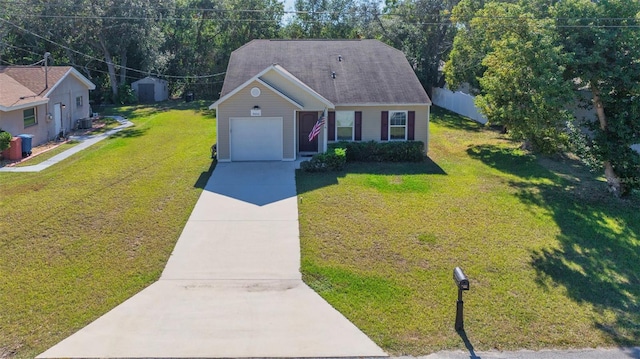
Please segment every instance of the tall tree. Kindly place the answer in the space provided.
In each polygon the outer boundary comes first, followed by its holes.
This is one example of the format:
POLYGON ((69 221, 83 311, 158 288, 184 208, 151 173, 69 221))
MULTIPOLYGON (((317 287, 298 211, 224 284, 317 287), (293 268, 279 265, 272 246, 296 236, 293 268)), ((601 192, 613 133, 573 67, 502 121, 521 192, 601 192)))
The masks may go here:
POLYGON ((356 0, 295 0, 295 6, 296 14, 283 30, 283 36, 287 38, 342 39, 351 39, 360 37, 362 34, 362 22, 366 17, 366 12, 365 8, 367 3, 356 0))
MULTIPOLYGON (((70 63, 81 68, 86 67, 88 63, 98 61, 103 63, 92 65, 106 69, 113 97, 117 95, 119 86, 127 83, 127 69, 131 64, 130 60, 134 58, 138 60, 134 65, 139 68, 148 68, 153 66, 157 51, 163 40, 157 20, 164 8, 164 0, 58 0, 54 1, 27 0, 16 4, 17 10, 11 17, 14 31, 21 40, 21 45, 31 48, 36 52, 50 51, 57 63, 70 63)), ((91 71, 86 71, 89 76, 91 71)))
POLYGON ((602 165, 611 191, 619 196, 627 195, 631 189, 640 187, 640 156, 629 146, 640 141, 640 103, 636 100, 640 94, 640 69, 637 65, 640 60, 640 29, 638 25, 640 5, 637 1, 617 0, 604 1, 572 0, 554 2, 553 7, 545 0, 514 3, 493 1, 463 0, 453 14, 461 13, 460 29, 454 42, 454 48, 446 67, 447 80, 454 86, 466 81, 478 88, 477 103, 490 120, 506 124, 515 137, 529 139, 539 149, 548 151, 564 149, 561 145, 566 138, 572 138, 572 147, 581 149, 580 154, 585 159, 598 161, 602 165), (568 93, 578 96, 585 89, 589 90, 589 100, 596 114, 595 120, 588 120, 583 124, 567 124, 566 108, 570 108, 574 103, 568 93), (567 132, 573 132, 573 136, 567 137, 567 132))
POLYGON ((455 32, 455 28, 451 26, 449 19, 450 13, 459 0, 400 0, 398 1, 387 1, 386 11, 380 22, 382 37, 393 46, 403 50, 412 65, 418 77, 429 93, 432 86, 439 85, 442 81, 439 74, 441 63, 447 56, 452 47, 455 32))
POLYGON ((514 139, 523 140, 525 146, 544 152, 555 152, 563 148, 568 139, 565 129, 567 122, 572 118, 565 108, 572 97, 571 89, 567 81, 563 79, 564 65, 567 60, 561 46, 555 41, 552 20, 540 20, 533 18, 529 9, 517 4, 491 2, 478 10, 462 31, 458 35, 447 67, 449 80, 455 85, 466 79, 471 79, 471 84, 478 86, 479 94, 476 98, 476 103, 482 113, 486 115, 491 123, 504 125, 514 139), (481 62, 477 65, 469 66, 466 56, 481 62))
POLYGON ((587 121, 586 125, 593 131, 586 135, 588 153, 601 163, 610 189, 616 195, 623 196, 629 193, 631 189, 640 187, 640 156, 629 146, 640 142, 640 65, 640 28, 638 28, 640 17, 640 3, 636 1, 620 0, 600 1, 596 2, 587 0, 568 0, 556 3, 551 11, 558 24, 558 32, 563 46, 572 57, 565 76, 569 79, 580 79, 572 82, 578 87, 588 87, 590 94, 590 101, 596 113, 596 121, 587 121))

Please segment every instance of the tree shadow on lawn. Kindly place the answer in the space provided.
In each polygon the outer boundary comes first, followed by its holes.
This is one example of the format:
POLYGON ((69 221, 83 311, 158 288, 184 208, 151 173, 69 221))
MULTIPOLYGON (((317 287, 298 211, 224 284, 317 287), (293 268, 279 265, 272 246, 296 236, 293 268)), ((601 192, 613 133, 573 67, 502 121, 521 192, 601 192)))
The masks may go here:
POLYGON ((432 106, 431 111, 430 122, 449 128, 459 130, 474 132, 479 132, 488 128, 486 126, 469 118, 463 116, 443 108, 436 106, 432 106))
POLYGON ((147 131, 147 129, 141 129, 130 127, 119 131, 110 135, 109 138, 131 138, 140 137, 144 135, 147 131))
POLYGON ((349 174, 358 174, 393 175, 397 176, 408 175, 448 175, 436 162, 427 156, 422 162, 351 162, 347 163, 343 171, 329 172, 305 172, 301 170, 296 170, 296 181, 298 194, 312 191, 316 189, 333 185, 338 184, 338 178, 342 178, 349 174))
POLYGON ((213 117, 214 111, 207 109, 211 102, 212 101, 201 100, 189 102, 186 102, 182 100, 169 100, 160 102, 145 104, 123 105, 109 105, 98 107, 96 110, 105 117, 116 115, 122 116, 126 118, 133 118, 153 115, 171 110, 193 110, 199 113, 204 113, 208 116, 213 117))
POLYGON ((517 197, 527 205, 548 210, 552 215, 561 232, 558 236, 559 248, 548 248, 532 251, 531 264, 537 272, 537 283, 543 288, 560 285, 566 289, 569 296, 578 303, 592 304, 602 319, 606 311, 613 319, 609 321, 595 318, 593 325, 620 345, 627 346, 640 344, 640 238, 640 207, 638 199, 617 199, 606 193, 606 186, 576 162, 569 160, 555 161, 524 154, 520 151, 494 146, 483 145, 469 148, 469 155, 496 169, 520 177, 509 181, 510 186, 517 189, 517 197))

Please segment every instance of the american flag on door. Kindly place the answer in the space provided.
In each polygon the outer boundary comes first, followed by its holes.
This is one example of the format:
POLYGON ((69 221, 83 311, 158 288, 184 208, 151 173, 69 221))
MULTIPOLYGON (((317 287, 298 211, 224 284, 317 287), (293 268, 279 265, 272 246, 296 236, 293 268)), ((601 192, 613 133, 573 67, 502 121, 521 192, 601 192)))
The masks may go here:
POLYGON ((308 138, 309 142, 313 141, 314 138, 318 136, 325 122, 325 120, 324 116, 321 116, 316 123, 309 134, 308 138))

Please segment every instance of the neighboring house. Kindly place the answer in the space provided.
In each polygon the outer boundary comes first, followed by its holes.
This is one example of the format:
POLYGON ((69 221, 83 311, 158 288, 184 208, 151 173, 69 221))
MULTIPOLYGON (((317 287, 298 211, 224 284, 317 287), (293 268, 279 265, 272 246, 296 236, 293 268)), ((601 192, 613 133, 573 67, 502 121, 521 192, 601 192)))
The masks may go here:
POLYGON ((25 134, 33 135, 32 144, 36 146, 56 138, 61 132, 65 133, 75 127, 78 119, 90 117, 89 90, 96 89, 94 84, 72 67, 66 66, 32 67, 10 66, 0 66, 0 128, 14 135, 25 134))
POLYGON ((139 103, 148 103, 164 101, 169 98, 168 81, 149 76, 131 83, 132 90, 136 92, 139 103))
POLYGON ((414 140, 423 141, 427 153, 429 137, 429 118, 431 101, 402 52, 376 40, 254 40, 232 52, 220 98, 209 107, 216 110, 217 122, 217 155, 219 161, 294 160, 300 156, 326 151, 328 143, 336 141, 401 141, 414 140), (317 137, 310 142, 307 137, 320 117, 326 118, 325 124, 317 137))

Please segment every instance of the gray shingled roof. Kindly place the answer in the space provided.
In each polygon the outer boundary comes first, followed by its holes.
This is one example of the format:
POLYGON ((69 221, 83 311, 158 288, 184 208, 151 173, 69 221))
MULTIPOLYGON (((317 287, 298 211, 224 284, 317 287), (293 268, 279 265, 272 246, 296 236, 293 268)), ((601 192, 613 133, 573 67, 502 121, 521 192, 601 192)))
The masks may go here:
POLYGON ((431 103, 425 91, 403 53, 377 40, 254 40, 234 51, 231 55, 221 95, 224 96, 269 66, 277 63, 334 104, 400 104, 431 103), (331 75, 333 71, 336 75, 334 80, 331 75), (338 60, 341 55, 342 61, 338 60))

